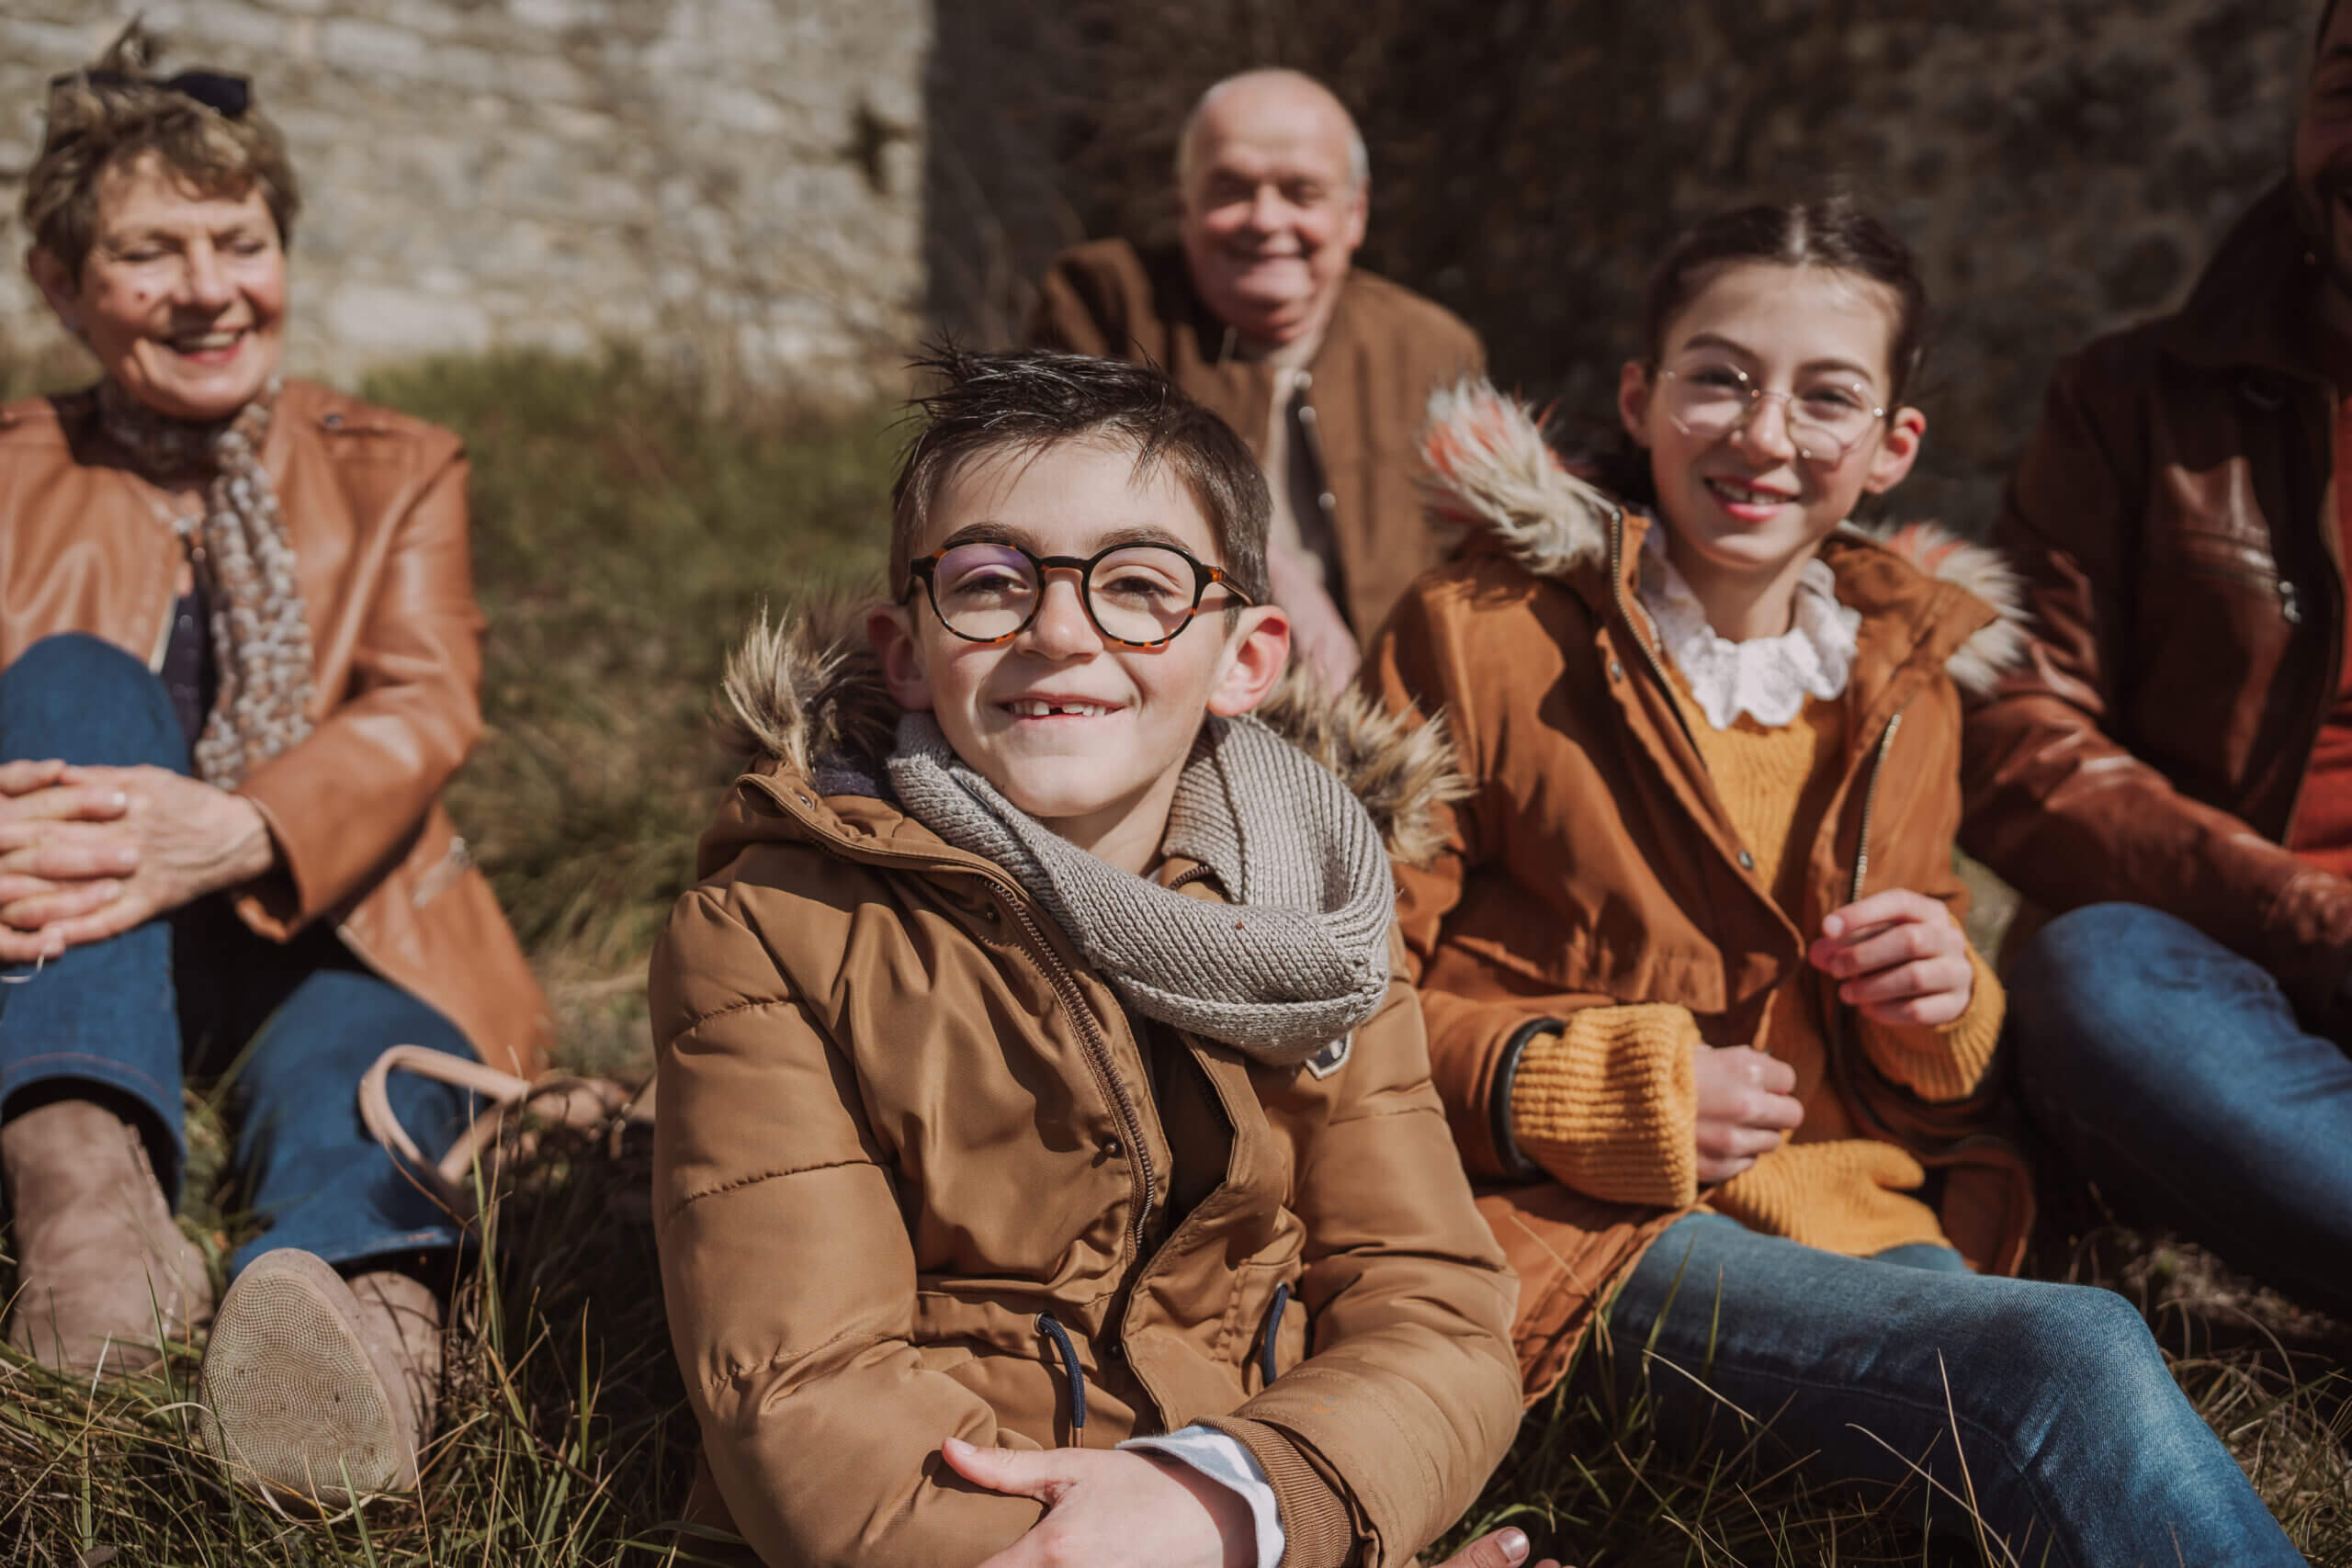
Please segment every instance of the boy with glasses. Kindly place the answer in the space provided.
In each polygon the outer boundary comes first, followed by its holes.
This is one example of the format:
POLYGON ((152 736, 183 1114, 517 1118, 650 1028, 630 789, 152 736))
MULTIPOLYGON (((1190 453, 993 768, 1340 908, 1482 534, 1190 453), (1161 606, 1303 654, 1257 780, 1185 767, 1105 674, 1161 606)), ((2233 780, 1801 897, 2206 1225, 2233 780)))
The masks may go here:
POLYGON ((1265 599, 1265 483, 1239 438, 1152 369, 1053 354, 947 355, 894 493, 892 600, 868 612, 862 639, 803 622, 753 635, 727 687, 755 761, 700 845, 701 885, 679 903, 652 968, 660 1059, 659 1233, 673 1337, 706 1441, 692 1515, 733 1528, 769 1562, 1327 1564, 1405 1562, 1461 1513, 1510 1442, 1519 1412, 1508 1274, 1473 1205, 1430 1079, 1418 1008, 1396 971, 1389 846, 1410 851, 1447 779, 1445 757, 1357 705, 1274 701, 1289 628, 1265 599))

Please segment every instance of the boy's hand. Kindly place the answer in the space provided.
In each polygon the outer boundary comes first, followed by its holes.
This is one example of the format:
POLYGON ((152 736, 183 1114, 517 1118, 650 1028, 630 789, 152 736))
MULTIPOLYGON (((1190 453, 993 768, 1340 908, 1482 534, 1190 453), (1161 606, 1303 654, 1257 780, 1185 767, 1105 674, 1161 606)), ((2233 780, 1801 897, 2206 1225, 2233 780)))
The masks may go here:
POLYGON ((1881 1024, 1944 1026, 1962 1016, 1973 998, 1973 974, 1963 932, 1943 902, 1909 890, 1890 890, 1871 896, 1824 917, 1821 937, 1812 944, 1807 957, 1816 968, 1839 980, 1838 998, 1881 1024))
POLYGON ((1723 1182, 1750 1168, 1761 1155, 1780 1146, 1804 1119, 1803 1104, 1789 1092, 1795 1087, 1796 1073, 1786 1062, 1747 1046, 1716 1048, 1702 1044, 1695 1046, 1697 1179, 1702 1185, 1723 1182))
POLYGON ((1016 1543, 987 1560, 983 1568, 1256 1568, 1255 1525, 1250 1506, 1238 1495, 1179 1461, 1116 1450, 1062 1449, 1042 1451, 983 1449, 951 1437, 943 1443, 943 1458, 962 1477, 990 1491, 1039 1499, 1050 1511, 1016 1543))
MULTIPOLYGON (((1514 1527, 1506 1527, 1476 1539, 1442 1564, 1438 1568, 1521 1568, 1529 1555, 1531 1546, 1526 1534, 1514 1527)), ((1546 1558, 1535 1568, 1562 1568, 1557 1560, 1546 1558)))

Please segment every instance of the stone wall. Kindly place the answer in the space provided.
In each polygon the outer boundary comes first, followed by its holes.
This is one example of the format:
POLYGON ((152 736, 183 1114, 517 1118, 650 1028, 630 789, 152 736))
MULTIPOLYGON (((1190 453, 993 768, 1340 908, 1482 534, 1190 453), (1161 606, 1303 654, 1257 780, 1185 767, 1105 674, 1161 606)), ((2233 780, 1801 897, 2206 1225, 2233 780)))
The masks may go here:
POLYGON ((0 197, 7 205, 0 279, 0 350, 41 355, 59 340, 17 261, 28 241, 15 217, 24 172, 37 148, 46 79, 87 60, 133 10, 166 38, 165 70, 198 62, 253 74, 258 100, 288 136, 307 202, 295 239, 290 363, 343 380, 384 359, 524 344, 585 352, 609 341, 635 342, 752 384, 857 397, 894 378, 922 303, 922 73, 931 30, 925 0, 10 0, 0 13, 0 197))
POLYGON ((1941 318, 1924 400, 1932 425, 1922 469, 1898 496, 1901 511, 1980 525, 2034 416, 2053 358, 2094 333, 2175 302, 2233 217, 2284 168, 2291 111, 2319 0, 939 0, 930 90, 932 309, 984 333, 1011 331, 1031 276, 1080 232, 1166 233, 1172 135, 1192 97, 1216 76, 1260 62, 1290 63, 1326 78, 1359 115, 1373 154, 1374 203, 1365 263, 1439 298, 1484 332, 1500 380, 1560 402, 1566 419, 1604 420, 1645 271, 1677 228, 1705 212, 1792 185, 1842 181, 1873 202, 1921 253, 1941 318))

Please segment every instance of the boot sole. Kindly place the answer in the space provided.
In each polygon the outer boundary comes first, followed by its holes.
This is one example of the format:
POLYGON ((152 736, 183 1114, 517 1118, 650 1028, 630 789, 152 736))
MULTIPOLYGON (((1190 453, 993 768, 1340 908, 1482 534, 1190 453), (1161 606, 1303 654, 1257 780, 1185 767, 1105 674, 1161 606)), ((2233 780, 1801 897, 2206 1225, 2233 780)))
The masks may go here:
POLYGON ((335 1507, 364 1495, 411 1491, 417 1482, 414 1409, 394 1369, 382 1367, 357 1330, 359 1305, 345 1281, 314 1255, 281 1248, 264 1255, 245 1269, 221 1302, 199 1371, 199 1436, 204 1447, 237 1478, 335 1507))

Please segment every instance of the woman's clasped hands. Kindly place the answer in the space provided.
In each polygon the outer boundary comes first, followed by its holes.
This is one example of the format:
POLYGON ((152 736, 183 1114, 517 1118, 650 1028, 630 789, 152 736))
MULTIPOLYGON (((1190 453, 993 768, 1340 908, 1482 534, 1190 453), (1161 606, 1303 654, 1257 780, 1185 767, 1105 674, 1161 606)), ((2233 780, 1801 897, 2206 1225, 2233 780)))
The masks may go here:
POLYGON ((258 807, 230 792, 159 768, 77 766, 52 760, 0 762, 0 964, 23 964, 56 958, 71 946, 108 938, 205 895, 261 874, 275 862, 275 848, 258 807))

